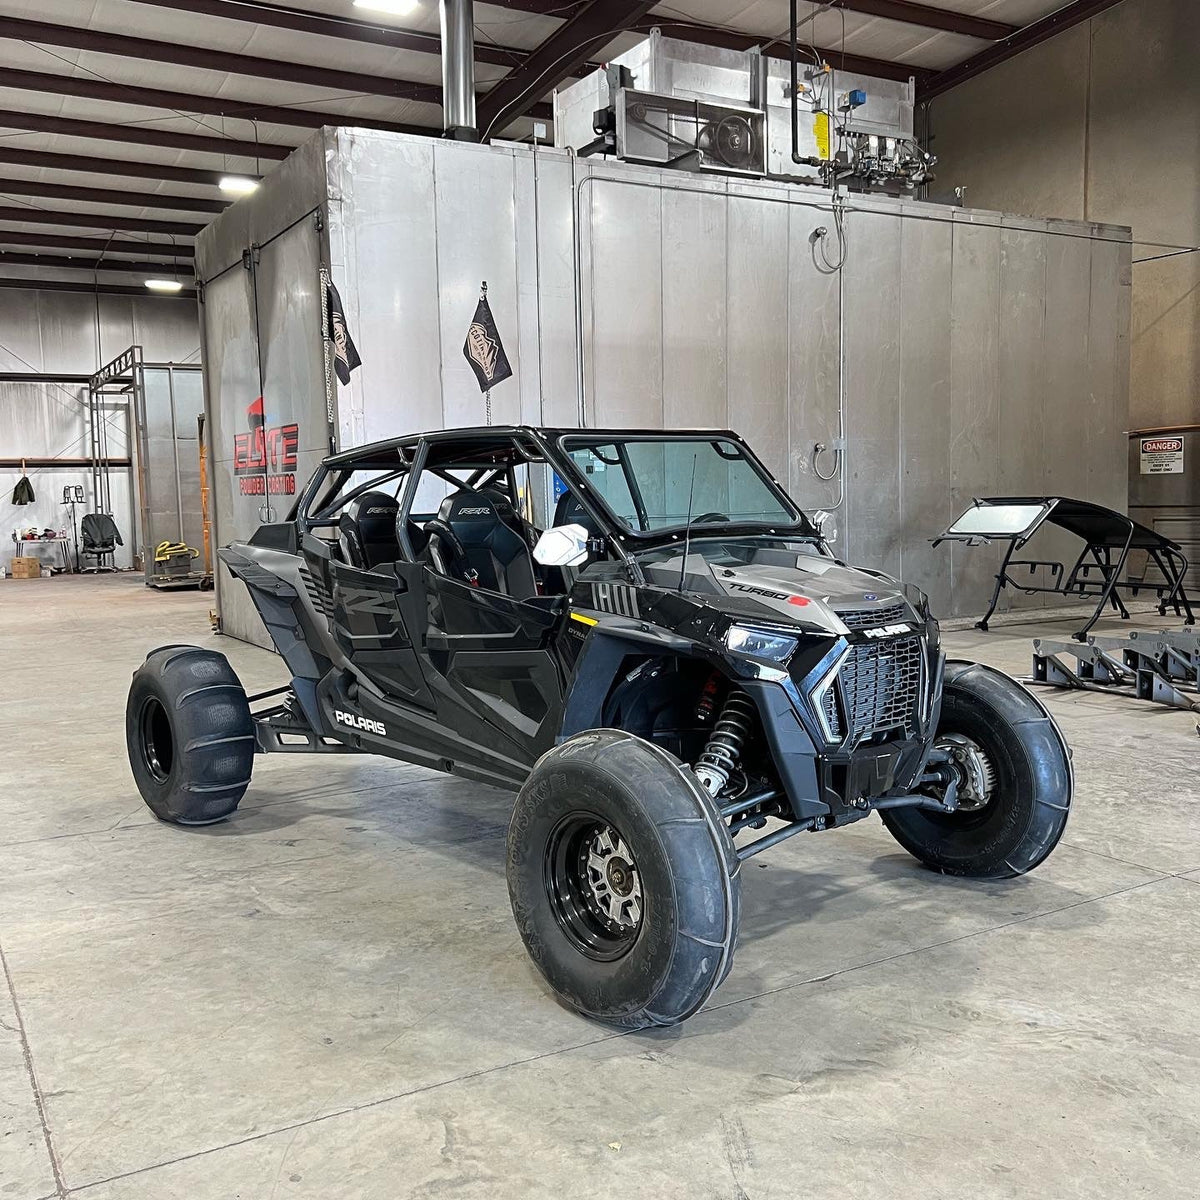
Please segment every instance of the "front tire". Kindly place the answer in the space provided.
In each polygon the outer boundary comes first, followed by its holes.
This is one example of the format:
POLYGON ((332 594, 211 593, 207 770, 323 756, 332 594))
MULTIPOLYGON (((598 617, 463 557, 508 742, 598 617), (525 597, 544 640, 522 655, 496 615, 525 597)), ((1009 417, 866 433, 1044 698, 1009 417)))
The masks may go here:
POLYGON ((1008 676, 982 664, 954 661, 946 663, 941 713, 935 740, 956 740, 958 744, 982 753, 987 790, 974 806, 949 814, 914 808, 881 810, 884 825, 909 853, 932 868, 946 874, 985 879, 1015 877, 1034 869, 1052 852, 1065 830, 1073 791, 1070 752, 1051 717, 1030 692, 1008 676))
POLYGON ((223 654, 193 646, 175 645, 154 649, 134 675, 127 701, 126 732, 130 764, 138 789, 151 811, 162 820, 185 825, 201 825, 216 822, 234 813, 250 781, 255 747, 254 727, 245 691, 223 654))
POLYGON ((507 879, 515 920, 531 959, 564 1002, 587 1016, 628 1028, 676 1024, 698 1011, 729 971, 737 938, 741 891, 736 850, 711 798, 687 768, 658 746, 618 730, 595 730, 576 735, 541 757, 519 794, 507 837, 507 879))

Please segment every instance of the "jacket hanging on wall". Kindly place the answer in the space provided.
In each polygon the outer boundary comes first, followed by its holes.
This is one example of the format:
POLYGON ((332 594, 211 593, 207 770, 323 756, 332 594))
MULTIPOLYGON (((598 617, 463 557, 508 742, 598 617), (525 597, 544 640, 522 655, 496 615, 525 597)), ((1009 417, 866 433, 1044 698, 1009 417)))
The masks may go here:
POLYGON ((475 373, 480 389, 484 393, 486 405, 486 424, 492 424, 491 399, 490 392, 494 385, 512 376, 513 372, 502 343, 487 297, 487 284, 485 280, 481 284, 480 298, 463 347, 463 353, 475 373))
POLYGON ((22 476, 15 486, 11 501, 13 505, 22 506, 34 503, 35 495, 30 481, 27 477, 25 463, 23 459, 22 464, 22 476))
POLYGON ((349 385, 352 371, 360 366, 362 361, 347 327, 343 306, 336 286, 331 281, 327 288, 327 301, 329 326, 328 335, 334 346, 334 365, 337 376, 342 385, 349 385))

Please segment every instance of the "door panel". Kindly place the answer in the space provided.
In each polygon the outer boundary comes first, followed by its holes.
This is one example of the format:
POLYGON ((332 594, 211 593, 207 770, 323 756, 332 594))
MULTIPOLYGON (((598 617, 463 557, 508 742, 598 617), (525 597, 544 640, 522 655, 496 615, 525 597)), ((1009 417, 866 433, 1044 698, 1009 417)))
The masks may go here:
POLYGON ((407 583, 386 568, 367 571, 341 563, 330 563, 329 570, 332 586, 331 630, 340 647, 350 660, 388 694, 429 709, 435 706, 425 681, 399 603, 400 593, 407 590, 407 583))
POLYGON ((504 735, 530 764, 553 743, 561 713, 563 690, 561 672, 550 648, 565 607, 562 598, 538 598, 525 602, 442 576, 426 567, 418 567, 426 597, 425 649, 424 662, 430 688, 437 693, 439 718, 473 735, 479 721, 504 735))

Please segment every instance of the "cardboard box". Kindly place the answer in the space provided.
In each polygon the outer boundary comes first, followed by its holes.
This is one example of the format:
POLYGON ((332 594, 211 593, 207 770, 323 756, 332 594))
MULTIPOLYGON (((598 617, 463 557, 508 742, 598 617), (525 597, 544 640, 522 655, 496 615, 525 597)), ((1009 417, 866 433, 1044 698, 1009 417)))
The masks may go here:
POLYGON ((41 577, 41 560, 36 558, 14 557, 11 561, 10 573, 13 579, 29 579, 41 577))

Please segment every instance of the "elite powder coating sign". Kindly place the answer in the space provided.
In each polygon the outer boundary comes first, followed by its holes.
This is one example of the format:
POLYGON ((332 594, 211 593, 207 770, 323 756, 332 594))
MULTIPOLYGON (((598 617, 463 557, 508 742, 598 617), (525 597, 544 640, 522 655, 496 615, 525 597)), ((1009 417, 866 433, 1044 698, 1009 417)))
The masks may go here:
POLYGON ((1176 436, 1154 436, 1139 438, 1140 473, 1144 475, 1182 474, 1184 469, 1184 447, 1183 438, 1176 436))

